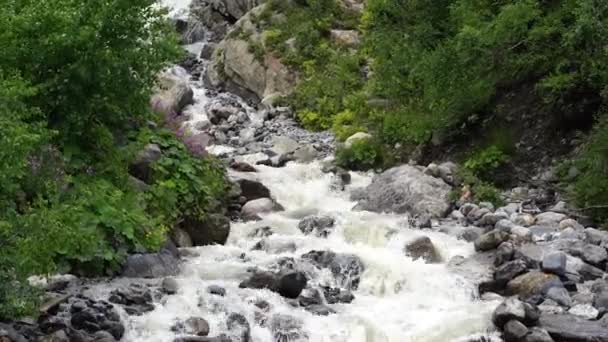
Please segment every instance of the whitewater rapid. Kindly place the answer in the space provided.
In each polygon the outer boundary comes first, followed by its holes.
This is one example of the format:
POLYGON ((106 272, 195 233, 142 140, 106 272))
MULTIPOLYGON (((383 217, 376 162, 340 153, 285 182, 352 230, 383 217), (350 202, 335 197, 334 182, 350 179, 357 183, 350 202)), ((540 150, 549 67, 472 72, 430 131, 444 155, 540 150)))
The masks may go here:
MULTIPOLYGON (((281 168, 258 165, 256 174, 230 171, 230 178, 246 178, 258 181, 268 187, 276 200, 286 211, 262 215, 262 221, 233 222, 227 244, 190 248, 176 280, 179 286, 178 294, 164 297, 155 305, 155 310, 139 316, 124 316, 127 330, 123 342, 168 342, 179 336, 170 329, 177 322, 192 317, 202 317, 210 323, 210 336, 232 333, 226 325, 228 315, 235 313, 243 315, 251 325, 251 342, 275 342, 271 325, 272 317, 291 317, 302 338, 288 341, 335 342, 425 342, 468 341, 477 336, 489 336, 491 313, 499 302, 479 300, 476 291, 477 274, 484 274, 487 270, 473 267, 459 272, 448 265, 454 257, 471 257, 475 252, 472 244, 440 232, 439 226, 427 231, 409 227, 408 216, 352 211, 356 203, 350 200, 350 191, 370 184, 373 174, 351 172, 352 182, 343 191, 334 187, 334 175, 322 172, 322 160, 306 164, 291 162, 281 168), (300 307, 294 307, 288 300, 269 290, 241 289, 238 284, 247 279, 252 268, 268 270, 284 257, 298 258, 311 250, 328 250, 338 253, 354 254, 361 259, 365 267, 358 289, 353 291, 355 298, 352 303, 329 305, 337 313, 326 316, 316 316, 300 307), (438 264, 426 264, 422 259, 414 260, 404 254, 404 245, 420 236, 429 236, 444 261, 438 264), (330 215, 336 219, 335 228, 327 238, 304 235, 298 228, 298 221, 311 214, 330 215), (260 238, 250 236, 256 228, 270 226, 274 234, 268 237, 265 250, 251 250, 260 238), (225 296, 210 295, 208 289, 213 284, 226 289, 225 296), (270 304, 260 309, 261 300, 270 304)), ((185 109, 191 120, 185 124, 194 127, 197 121, 205 120, 204 107, 211 99, 201 81, 194 81, 195 104, 185 109)), ((308 285, 338 285, 330 271, 319 271, 308 285)), ((184 15, 190 0, 163 0, 163 4, 173 7, 170 13, 184 15)), ((232 148, 224 146, 213 146, 208 150, 216 154, 231 152, 232 148)), ((257 154, 237 158, 255 165, 257 154)), ((250 107, 248 114, 254 124, 260 122, 250 107)), ((189 46, 192 51, 202 45, 189 46)))

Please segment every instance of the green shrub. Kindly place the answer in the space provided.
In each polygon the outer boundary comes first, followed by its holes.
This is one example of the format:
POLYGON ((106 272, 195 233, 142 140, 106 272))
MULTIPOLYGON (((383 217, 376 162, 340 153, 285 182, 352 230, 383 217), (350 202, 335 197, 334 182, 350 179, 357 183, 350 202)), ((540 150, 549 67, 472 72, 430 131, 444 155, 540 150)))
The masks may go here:
POLYGON ((571 192, 574 201, 583 213, 591 215, 598 223, 605 224, 608 220, 608 120, 605 116, 598 124, 593 133, 583 152, 573 164, 579 169, 579 174, 574 182, 571 192))
POLYGON ((470 171, 475 175, 482 178, 509 161, 509 157, 495 145, 492 145, 482 150, 481 150, 474 154, 464 163, 464 167, 470 171))
POLYGON ((330 126, 331 121, 330 117, 322 117, 319 113, 307 110, 304 110, 297 113, 297 117, 298 119, 306 129, 317 131, 328 129, 330 126))
POLYGON ((384 166, 385 158, 383 148, 380 144, 369 139, 362 139, 358 140, 355 140, 350 148, 343 147, 338 149, 336 153, 336 159, 337 165, 348 169, 362 171, 384 166))
MULTIPOLYGON (((477 202, 491 202, 497 207, 503 205, 504 202, 500 194, 500 190, 490 183, 481 180, 469 169, 460 167, 457 172, 457 179, 459 184, 469 188, 473 197, 472 199, 477 202)), ((453 194, 453 199, 459 199, 462 194, 453 194)))
POLYGON ((342 141, 346 140, 349 137, 358 132, 365 131, 363 127, 357 123, 358 121, 354 112, 347 109, 337 114, 333 119, 332 130, 338 139, 342 141))

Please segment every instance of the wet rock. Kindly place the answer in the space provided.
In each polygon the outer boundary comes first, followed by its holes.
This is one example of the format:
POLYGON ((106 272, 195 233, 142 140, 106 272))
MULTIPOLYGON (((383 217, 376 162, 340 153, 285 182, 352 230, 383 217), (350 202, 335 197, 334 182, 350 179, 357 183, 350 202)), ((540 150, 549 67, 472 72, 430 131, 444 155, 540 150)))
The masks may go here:
POLYGON ((532 226, 535 222, 535 219, 533 215, 526 213, 517 213, 513 215, 512 214, 511 220, 514 224, 519 225, 526 227, 532 226))
POLYGON ((228 316, 227 323, 227 327, 230 332, 230 335, 236 337, 231 342, 247 342, 251 341, 251 327, 249 323, 243 314, 233 313, 228 316))
POLYGON ((288 298, 294 299, 298 297, 307 284, 307 277, 301 272, 292 272, 281 276, 278 280, 277 292, 282 296, 288 298))
POLYGON ((562 306, 569 307, 572 305, 572 301, 570 296, 568 292, 565 288, 561 287, 554 286, 554 287, 549 288, 545 296, 545 297, 554 301, 558 304, 562 306))
POLYGON ((466 227, 461 235, 461 238, 468 242, 473 242, 479 238, 480 236, 484 234, 484 230, 481 228, 473 226, 469 226, 471 227, 466 227))
POLYGON ((330 270, 340 285, 347 289, 357 289, 360 281, 360 277, 365 268, 360 258, 352 254, 339 254, 329 251, 312 251, 302 255, 302 259, 310 261, 311 263, 319 268, 326 268, 330 270))
POLYGON ((241 209, 241 214, 245 220, 249 220, 253 219, 259 215, 259 214, 268 213, 275 211, 279 211, 283 210, 282 206, 275 202, 269 198, 262 198, 247 202, 241 209))
POLYGON ((492 316, 492 321, 496 327, 502 330, 506 323, 512 320, 516 320, 522 322, 525 320, 526 310, 523 302, 513 297, 511 297, 502 302, 495 310, 492 316))
POLYGON ((296 161, 303 163, 309 163, 313 161, 317 158, 318 154, 318 151, 311 145, 306 145, 300 147, 293 152, 293 159, 296 161))
POLYGON ((421 215, 417 217, 416 217, 414 221, 414 225, 416 228, 421 229, 432 228, 432 220, 430 216, 428 215, 421 215))
POLYGON ((161 284, 161 287, 164 292, 168 294, 172 295, 177 293, 179 288, 177 281, 174 278, 170 277, 166 277, 168 278, 164 278, 161 284))
POLYGON ((515 320, 511 320, 505 324, 503 331, 503 335, 505 342, 519 342, 523 340, 528 333, 528 328, 524 324, 519 321, 515 320))
POLYGON ((270 198, 270 190, 260 182, 250 180, 246 179, 240 179, 236 181, 238 183, 241 189, 241 195, 245 197, 247 201, 251 201, 256 200, 262 198, 270 198))
POLYGON ((599 314, 599 311, 591 305, 589 304, 577 304, 569 309, 568 312, 569 314, 573 315, 587 319, 592 320, 597 318, 599 314))
POLYGON ((501 284, 506 285, 509 281, 513 279, 519 275, 525 273, 528 268, 527 264, 521 260, 515 260, 504 263, 495 270, 494 276, 496 281, 501 284))
POLYGON ((415 260, 419 259, 423 259, 427 263, 440 263, 442 260, 441 256, 435 247, 430 239, 426 236, 422 236, 409 243, 405 247, 405 254, 415 260))
POLYGON ((190 236, 194 245, 197 246, 201 246, 217 244, 225 244, 226 241, 230 232, 230 219, 224 215, 213 213, 208 215, 203 219, 192 217, 185 217, 179 226, 186 231, 190 236))
POLYGON ((139 315, 154 310, 153 300, 151 292, 148 288, 138 284, 132 284, 127 287, 113 290, 110 294, 109 301, 116 304, 119 304, 125 307, 125 311, 131 315, 139 315))
POLYGON ((129 255, 121 273, 123 277, 134 278, 159 278, 176 275, 179 269, 179 257, 167 248, 158 253, 137 254, 129 255))
POLYGON ((546 330, 536 327, 532 327, 529 332, 527 336, 525 337, 523 341, 526 342, 554 342, 554 341, 551 337, 546 330))
POLYGON ((268 237, 272 235, 274 233, 271 227, 267 226, 263 226, 265 227, 258 227, 253 230, 248 236, 251 237, 268 237))
POLYGON ((371 184, 367 187, 363 197, 356 206, 355 210, 366 210, 377 212, 409 213, 415 216, 426 215, 436 218, 443 217, 448 213, 449 205, 448 195, 451 187, 441 180, 427 175, 415 167, 408 165, 404 165, 390 169, 379 175, 375 176, 371 184))
POLYGON ((572 229, 580 231, 580 230, 584 230, 584 227, 577 222, 576 220, 572 219, 564 219, 559 223, 559 227, 562 231, 563 230, 567 228, 572 228, 572 229))
POLYGON ((313 288, 307 288, 303 290, 298 298, 298 302, 301 306, 305 307, 307 306, 319 304, 323 304, 323 298, 321 293, 319 289, 313 288))
MULTIPOLYGON (((3 342, 28 342, 28 340, 24 337, 12 327, 10 325, 0 322, 0 341, 3 342)), ((66 342, 69 340, 65 339, 67 340, 57 340, 57 342, 66 342)))
POLYGON ((192 334, 199 336, 207 336, 210 331, 210 327, 208 322, 204 319, 200 317, 189 317, 185 322, 186 332, 192 334))
POLYGON ((350 291, 342 289, 329 287, 322 287, 323 294, 327 303, 329 304, 346 303, 350 303, 355 299, 354 295, 350 291))
POLYGON ((293 252, 297 249, 295 242, 276 239, 272 240, 268 238, 263 238, 257 243, 253 246, 252 250, 262 250, 270 254, 279 254, 287 252, 293 252))
POLYGON ((270 320, 270 329, 273 335, 273 341, 281 342, 307 340, 307 335, 303 330, 303 326, 302 322, 295 317, 281 314, 271 316, 273 317, 270 320))
POLYGON ((608 312, 608 291, 603 291, 605 292, 601 292, 596 295, 593 303, 594 307, 600 310, 608 312))
POLYGON ((171 239, 177 247, 193 247, 193 243, 191 238, 189 234, 184 230, 178 227, 175 227, 171 232, 171 239))
POLYGON ((305 310, 313 314, 313 315, 324 316, 328 316, 328 315, 336 313, 336 311, 329 307, 325 305, 321 304, 314 304, 316 305, 312 305, 305 307, 305 310))
POLYGON ((523 274, 508 282, 507 287, 507 292, 510 294, 516 294, 525 299, 546 292, 550 287, 557 286, 562 287, 561 283, 558 277, 552 274, 548 274, 536 271, 530 271, 530 272, 523 274))
POLYGON ((222 297, 226 295, 226 289, 220 286, 216 285, 211 285, 207 287, 207 292, 210 294, 220 296, 222 297))
POLYGON ((500 244, 496 250, 495 255, 494 264, 495 266, 499 266, 513 259, 514 251, 514 247, 512 243, 508 242, 504 242, 500 244))
POLYGON ((236 171, 243 172, 257 172, 257 169, 251 165, 247 163, 243 162, 235 162, 237 161, 230 163, 230 168, 236 171))
POLYGON ((507 232, 497 230, 493 230, 487 233, 486 233, 481 236, 474 242, 475 250, 478 251, 486 251, 494 249, 500 245, 503 242, 507 240, 509 236, 507 232))
POLYGON ((554 301, 550 299, 545 299, 538 307, 542 314, 560 314, 565 312, 565 311, 559 304, 554 301))
POLYGON ((540 316, 539 327, 544 329, 557 341, 579 342, 600 341, 608 341, 608 329, 598 321, 591 321, 574 315, 564 314, 544 314, 540 316))
POLYGON ((561 252, 555 252, 547 254, 543 257, 542 266, 543 271, 559 275, 563 275, 566 269, 567 257, 565 253, 561 252))
POLYGON ((239 285, 240 288, 265 289, 268 289, 272 291, 277 291, 277 286, 278 280, 277 275, 271 272, 263 271, 255 271, 249 278, 241 282, 239 285))
POLYGON ((489 226, 494 227, 499 221, 507 219, 508 215, 506 213, 500 212, 495 212, 493 213, 488 213, 486 214, 477 221, 477 225, 480 226, 489 226))
POLYGON ((327 237, 333 230, 335 223, 335 219, 332 217, 327 215, 323 216, 313 215, 305 218, 298 223, 298 228, 305 234, 309 234, 314 233, 315 236, 322 237, 327 237))

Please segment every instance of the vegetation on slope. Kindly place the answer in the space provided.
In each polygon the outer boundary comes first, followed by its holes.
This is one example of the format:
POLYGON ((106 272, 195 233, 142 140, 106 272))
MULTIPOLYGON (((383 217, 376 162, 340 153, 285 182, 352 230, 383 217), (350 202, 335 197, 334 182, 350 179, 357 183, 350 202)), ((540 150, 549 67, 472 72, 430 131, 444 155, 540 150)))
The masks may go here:
POLYGON ((0 150, 0 319, 10 319, 31 312, 35 305, 36 293, 27 287, 25 278, 33 274, 68 271, 91 275, 110 274, 118 269, 128 253, 157 250, 166 239, 166 235, 182 213, 204 216, 209 204, 226 189, 223 172, 212 161, 194 158, 171 133, 147 128, 157 118, 150 112, 148 103, 158 73, 182 54, 163 13, 153 8, 154 0, 75 1, 71 0, 29 1, 25 0, 0 0, 0 142, 4 148, 0 150), (154 166, 154 174, 146 191, 138 190, 128 172, 129 165, 143 146, 151 141, 162 147, 163 156, 154 166))
MULTIPOLYGON (((542 0, 504 1, 453 0, 445 1, 417 0, 368 0, 363 13, 357 16, 341 7, 338 0, 282 1, 287 18, 282 24, 269 25, 268 29, 277 53, 294 62, 304 76, 290 102, 295 108, 302 123, 310 129, 333 129, 341 140, 358 131, 369 131, 377 138, 371 143, 384 146, 385 154, 391 154, 396 143, 406 155, 433 143, 446 143, 472 133, 487 118, 507 113, 518 104, 512 94, 529 88, 530 99, 523 109, 542 120, 553 121, 562 126, 583 126, 604 116, 604 108, 608 92, 608 3, 594 0, 564 0, 547 2, 542 0), (355 50, 331 42, 330 29, 358 29, 362 36, 362 46, 355 50)), ((608 217, 605 194, 606 154, 605 124, 599 124, 577 163, 580 169, 572 195, 581 207, 593 207, 592 213, 600 220, 608 217)), ((503 134, 498 140, 489 136, 462 160, 468 172, 486 185, 494 169, 511 161, 515 143, 503 134)), ((374 166, 386 164, 378 161, 373 147, 358 146, 358 156, 371 156, 361 165, 374 166)), ((355 157, 352 151, 341 153, 347 167, 355 157)))

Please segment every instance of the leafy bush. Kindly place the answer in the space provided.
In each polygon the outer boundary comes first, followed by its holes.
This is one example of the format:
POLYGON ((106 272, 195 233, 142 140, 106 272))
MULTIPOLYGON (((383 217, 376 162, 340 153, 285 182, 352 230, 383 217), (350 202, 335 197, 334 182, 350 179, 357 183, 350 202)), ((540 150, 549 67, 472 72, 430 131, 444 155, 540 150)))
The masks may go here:
POLYGON ((358 132, 365 131, 365 128, 359 125, 355 113, 352 111, 347 109, 339 113, 335 116, 333 120, 332 129, 334 133, 338 139, 343 141, 354 134, 358 132))
POLYGON ((358 139, 360 140, 355 140, 350 148, 344 147, 338 149, 336 153, 336 161, 339 166, 349 169, 363 171, 383 166, 385 159, 383 148, 380 144, 369 139, 358 139))
POLYGON ((598 222, 604 224, 608 221, 608 179, 606 176, 608 173, 608 117, 603 117, 601 121, 597 126, 589 141, 586 145, 585 149, 574 164, 580 172, 575 181, 572 188, 571 193, 576 204, 582 209, 584 213, 589 214, 598 222))
MULTIPOLYGON (((460 184, 466 187, 471 191, 473 198, 471 198, 477 202, 491 202, 497 207, 503 205, 504 203, 499 190, 493 185, 480 179, 468 169, 462 167, 457 170, 457 179, 460 184)), ((454 199, 459 199, 462 194, 457 194, 454 199)))
POLYGON ((464 163, 464 167, 470 171, 475 175, 483 178, 502 165, 509 161, 509 157, 495 145, 492 145, 479 151, 473 155, 464 163))

